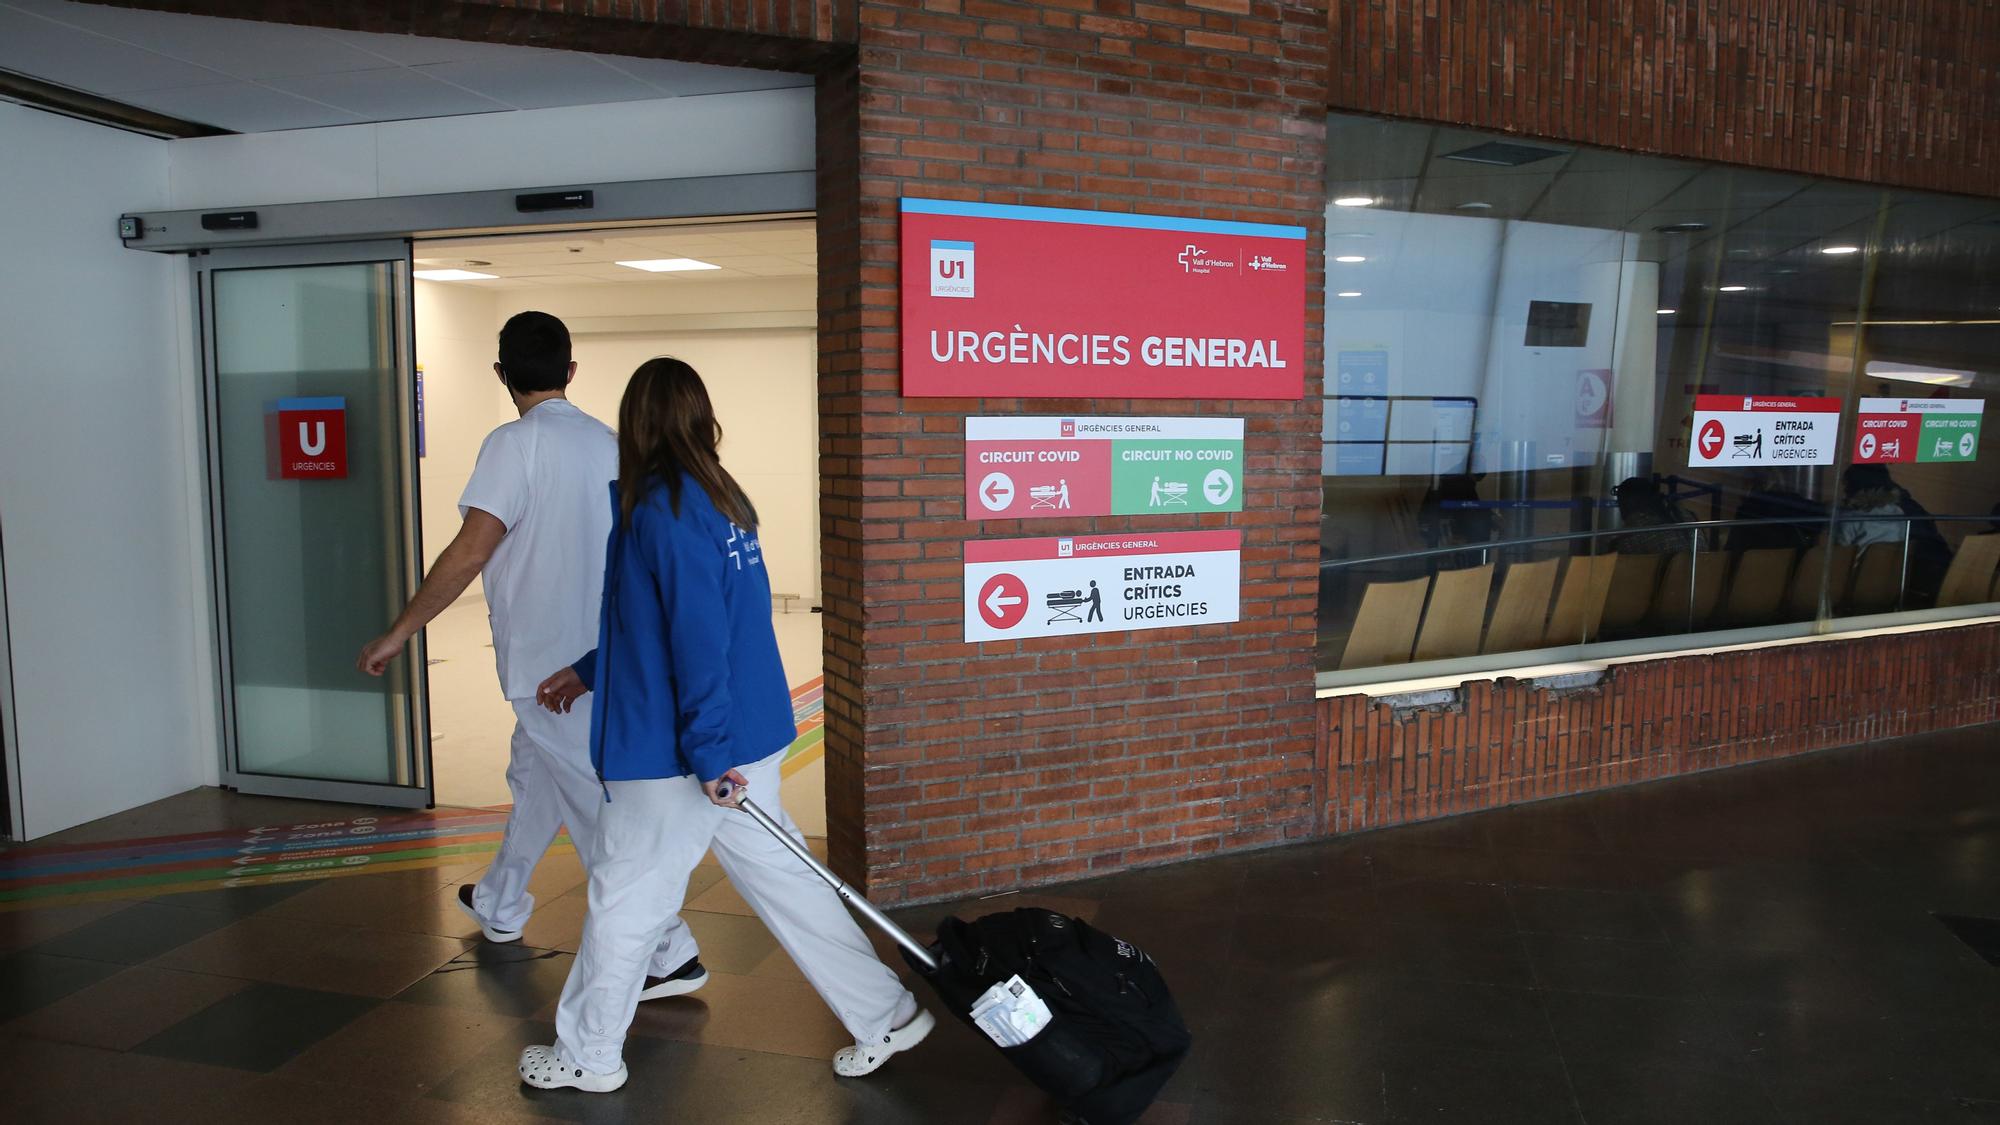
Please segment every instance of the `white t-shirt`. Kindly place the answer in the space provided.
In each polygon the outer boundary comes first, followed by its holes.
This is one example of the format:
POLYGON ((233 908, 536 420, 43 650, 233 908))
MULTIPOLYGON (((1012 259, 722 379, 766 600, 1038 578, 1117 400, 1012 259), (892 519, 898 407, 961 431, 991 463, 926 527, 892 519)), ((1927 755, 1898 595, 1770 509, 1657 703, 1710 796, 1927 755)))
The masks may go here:
POLYGON ((617 440, 613 430, 563 399, 551 399, 488 434, 458 506, 462 514, 475 507, 501 520, 508 530, 482 571, 502 692, 510 700, 532 699, 540 682, 596 646, 606 544, 612 523, 608 485, 617 475, 617 440))

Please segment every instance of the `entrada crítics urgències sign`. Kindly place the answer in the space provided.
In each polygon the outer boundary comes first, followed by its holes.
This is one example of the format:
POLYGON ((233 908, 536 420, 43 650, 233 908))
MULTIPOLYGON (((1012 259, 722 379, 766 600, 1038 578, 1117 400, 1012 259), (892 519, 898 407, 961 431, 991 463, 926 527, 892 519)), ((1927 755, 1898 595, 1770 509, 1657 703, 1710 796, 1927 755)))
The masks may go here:
POLYGON ((901 210, 903 393, 912 397, 1295 399, 1303 395, 1306 247, 1304 227, 905 198, 901 210))

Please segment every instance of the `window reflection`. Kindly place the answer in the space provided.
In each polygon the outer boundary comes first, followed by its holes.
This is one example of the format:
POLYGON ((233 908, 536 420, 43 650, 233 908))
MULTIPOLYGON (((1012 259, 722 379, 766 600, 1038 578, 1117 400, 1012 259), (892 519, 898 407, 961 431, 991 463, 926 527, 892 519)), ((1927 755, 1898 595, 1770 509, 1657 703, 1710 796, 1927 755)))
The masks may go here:
POLYGON ((1328 208, 1320 667, 1342 681, 1416 673, 1412 662, 1448 671, 1605 653, 1810 632, 1826 620, 1959 609, 1994 600, 2000 541, 2000 462, 1979 447, 1984 400, 2000 383, 2000 205, 1366 119, 1331 119, 1330 195, 1373 203, 1328 208))

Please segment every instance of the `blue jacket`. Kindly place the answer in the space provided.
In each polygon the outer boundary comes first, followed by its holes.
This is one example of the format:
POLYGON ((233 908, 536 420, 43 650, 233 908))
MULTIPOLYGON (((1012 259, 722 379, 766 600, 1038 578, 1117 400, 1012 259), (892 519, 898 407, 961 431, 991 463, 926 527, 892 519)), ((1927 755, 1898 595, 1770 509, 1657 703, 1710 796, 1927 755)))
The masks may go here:
POLYGON ((662 485, 635 509, 628 530, 618 513, 617 482, 611 482, 614 525, 609 537, 598 646, 572 667, 597 696, 592 717, 592 762, 602 780, 643 780, 689 775, 706 781, 782 750, 797 737, 789 691, 772 625, 770 585, 757 535, 732 526, 693 478, 684 476, 677 516, 662 485))

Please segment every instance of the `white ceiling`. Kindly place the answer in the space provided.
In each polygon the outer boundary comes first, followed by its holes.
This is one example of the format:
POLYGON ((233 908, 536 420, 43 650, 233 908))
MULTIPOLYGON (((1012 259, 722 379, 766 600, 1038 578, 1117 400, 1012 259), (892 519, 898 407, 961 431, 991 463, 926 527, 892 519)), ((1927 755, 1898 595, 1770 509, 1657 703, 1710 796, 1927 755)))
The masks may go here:
POLYGON ((165 115, 238 132, 258 132, 525 109, 617 102, 810 85, 810 76, 747 69, 419 37, 322 29, 46 0, 0 0, 0 67, 165 115))
POLYGON ((470 287, 519 289, 555 285, 609 283, 698 284, 717 280, 817 276, 815 226, 811 218, 624 229, 576 233, 529 234, 504 237, 422 241, 414 247, 415 269, 459 268, 497 275, 495 279, 448 283, 470 287), (664 273, 651 273, 615 264, 621 260, 648 260, 667 258, 691 258, 721 267, 716 270, 664 273))

